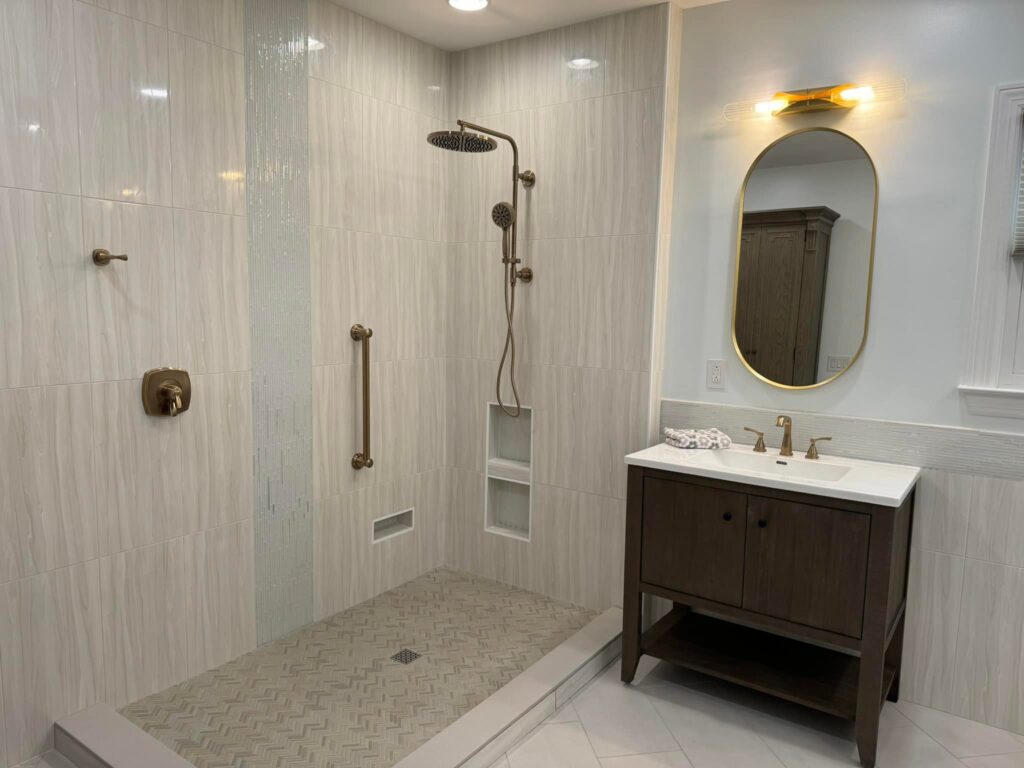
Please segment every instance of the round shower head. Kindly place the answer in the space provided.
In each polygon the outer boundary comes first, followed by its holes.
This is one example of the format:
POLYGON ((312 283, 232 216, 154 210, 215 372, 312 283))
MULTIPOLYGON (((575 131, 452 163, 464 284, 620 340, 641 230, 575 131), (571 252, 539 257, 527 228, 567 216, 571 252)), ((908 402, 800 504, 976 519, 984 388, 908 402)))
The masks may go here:
POLYGON ((431 145, 443 149, 460 152, 475 153, 488 152, 497 148, 497 142, 492 138, 485 136, 471 133, 467 133, 463 130, 434 131, 428 135, 427 140, 431 145))
POLYGON ((515 221, 516 215, 515 210, 511 204, 506 202, 499 202, 492 207, 492 219, 495 224, 503 230, 509 229, 515 221))

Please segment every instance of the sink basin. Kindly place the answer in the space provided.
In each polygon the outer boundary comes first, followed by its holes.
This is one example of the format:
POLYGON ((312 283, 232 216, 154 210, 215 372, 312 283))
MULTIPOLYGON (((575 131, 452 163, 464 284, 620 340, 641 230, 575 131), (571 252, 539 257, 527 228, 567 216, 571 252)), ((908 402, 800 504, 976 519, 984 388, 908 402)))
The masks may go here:
POLYGON ((801 451, 792 457, 780 457, 777 449, 769 449, 767 453, 755 453, 750 445, 733 444, 730 448, 719 450, 694 450, 678 449, 663 443, 627 456, 625 463, 684 474, 688 474, 758 486, 893 507, 900 506, 914 486, 920 473, 920 468, 843 457, 825 456, 815 460, 806 459, 801 451))
POLYGON ((706 451, 697 461, 702 459, 709 464, 746 472, 761 473, 773 476, 830 482, 839 481, 851 471, 851 466, 838 463, 823 463, 819 460, 810 460, 794 457, 783 457, 776 455, 750 452, 746 453, 727 451, 706 451))

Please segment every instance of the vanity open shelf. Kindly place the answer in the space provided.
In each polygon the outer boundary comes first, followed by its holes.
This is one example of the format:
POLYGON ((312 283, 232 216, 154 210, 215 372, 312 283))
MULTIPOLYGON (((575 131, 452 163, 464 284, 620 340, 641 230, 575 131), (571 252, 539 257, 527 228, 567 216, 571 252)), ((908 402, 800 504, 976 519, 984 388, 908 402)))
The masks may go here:
POLYGON ((863 767, 874 767, 880 714, 885 700, 898 700, 911 531, 917 468, 835 458, 817 463, 797 459, 761 456, 748 462, 749 446, 719 451, 684 451, 657 446, 627 457, 628 468, 622 680, 632 682, 640 656, 645 654, 856 722, 855 733, 863 767), (645 593, 672 601, 673 610, 643 632, 641 601, 645 593), (837 471, 812 473, 811 467, 837 471))

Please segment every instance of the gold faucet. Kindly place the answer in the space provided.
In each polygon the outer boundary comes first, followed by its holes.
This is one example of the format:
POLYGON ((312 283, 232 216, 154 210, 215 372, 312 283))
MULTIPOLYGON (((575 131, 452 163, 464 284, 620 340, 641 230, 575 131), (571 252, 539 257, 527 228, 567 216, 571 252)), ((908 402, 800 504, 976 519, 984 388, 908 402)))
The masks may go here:
POLYGON ((784 427, 784 435, 779 455, 786 457, 793 457, 792 444, 792 420, 789 416, 779 415, 776 421, 776 427, 784 427))

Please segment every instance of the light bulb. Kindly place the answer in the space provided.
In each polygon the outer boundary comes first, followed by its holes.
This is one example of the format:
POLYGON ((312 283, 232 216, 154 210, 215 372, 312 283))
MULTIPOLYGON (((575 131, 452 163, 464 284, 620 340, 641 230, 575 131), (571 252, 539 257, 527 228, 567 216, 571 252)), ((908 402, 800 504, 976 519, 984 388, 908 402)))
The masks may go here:
POLYGON ((757 103, 754 108, 756 113, 763 114, 774 114, 784 109, 788 106, 788 101, 781 99, 777 99, 769 101, 757 103))
POLYGON ((469 12, 482 10, 488 6, 488 0, 448 0, 449 5, 453 8, 460 11, 467 11, 469 12))

